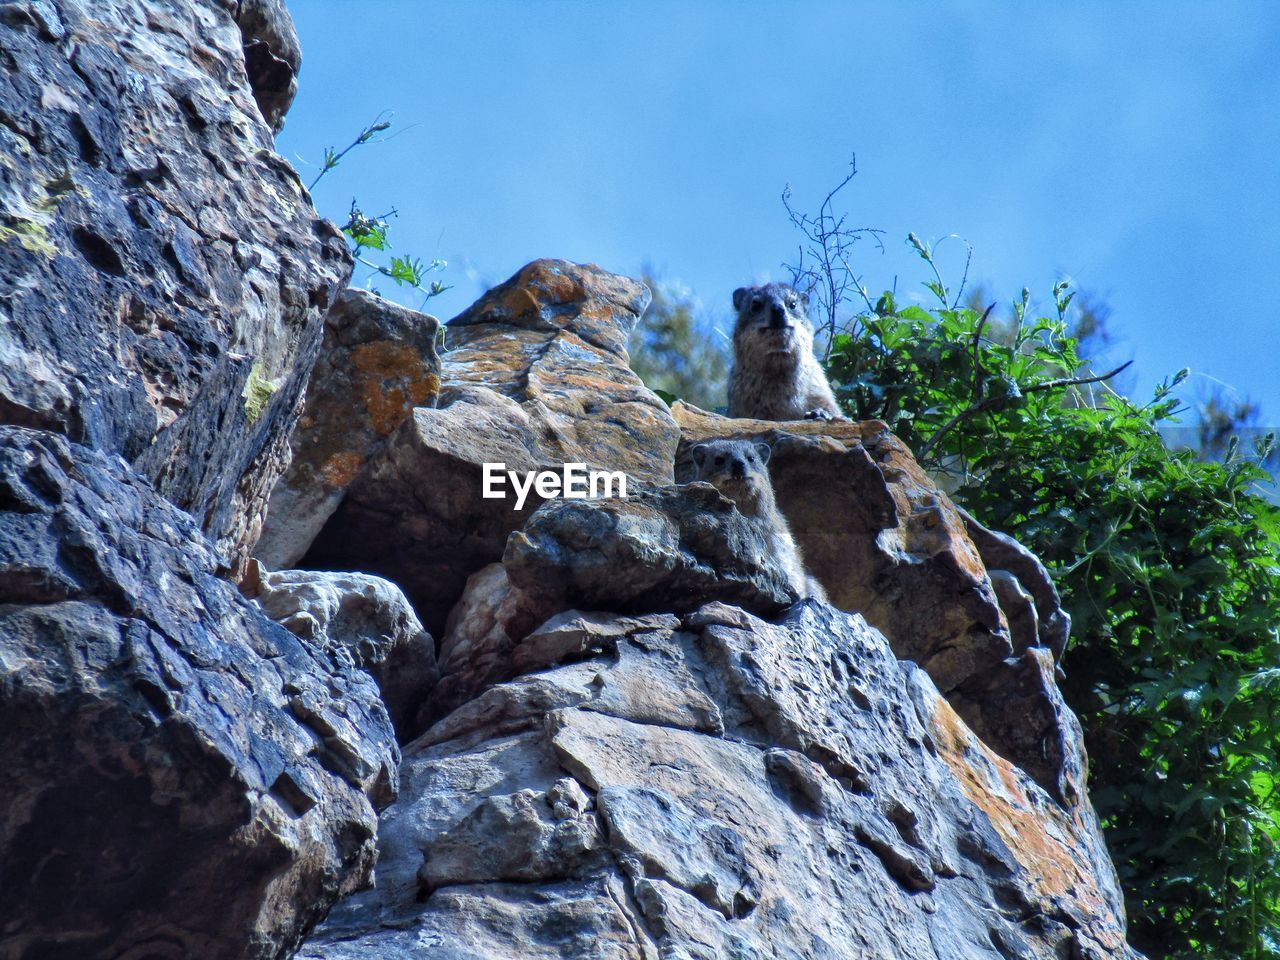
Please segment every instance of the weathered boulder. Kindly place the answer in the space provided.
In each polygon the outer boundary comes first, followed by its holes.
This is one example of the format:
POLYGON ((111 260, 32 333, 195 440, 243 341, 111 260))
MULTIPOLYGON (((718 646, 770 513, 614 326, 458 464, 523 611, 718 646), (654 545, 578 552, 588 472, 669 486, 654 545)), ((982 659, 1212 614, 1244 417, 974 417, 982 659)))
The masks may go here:
POLYGON ((533 629, 553 615, 572 608, 607 610, 633 614, 689 612, 714 599, 729 602, 763 613, 776 614, 800 599, 755 526, 708 483, 644 490, 627 499, 565 500, 545 503, 508 541, 502 564, 488 565, 469 579, 465 592, 449 616, 441 651, 442 679, 420 720, 433 722, 490 686, 519 674, 542 634, 533 629))
POLYGON ((1040 646, 1050 651, 1056 661, 1062 658, 1070 634, 1071 618, 1062 606, 1059 595, 1050 575, 1038 557, 1015 539, 1001 532, 989 530, 958 505, 953 505, 965 523, 965 529, 978 551, 991 579, 1001 606, 1009 622, 1014 650, 1021 651, 1030 646, 1040 646))
POLYGON ((266 617, 215 572, 219 559, 193 519, 158 496, 120 460, 72 443, 56 433, 0 426, 0 797, 0 890, 4 891, 0 955, 11 960, 113 957, 284 958, 338 897, 368 884, 373 867, 376 812, 394 798, 398 747, 373 681, 333 649, 303 641, 266 617))
POLYGON ((293 570, 265 571, 255 562, 251 579, 240 588, 255 600, 267 615, 331 657, 372 674, 402 743, 420 731, 414 728, 415 718, 439 680, 433 638, 424 629, 400 589, 386 580, 366 574, 293 570))
POLYGON ((283 128, 285 116, 295 97, 302 55, 292 18, 283 0, 236 0, 236 19, 242 34, 245 66, 249 83, 263 119, 275 134, 283 128))
POLYGON ((514 586, 561 609, 573 607, 628 613, 672 612, 685 613, 715 599, 773 616, 800 598, 757 527, 710 484, 700 482, 639 492, 626 498, 560 500, 546 503, 508 541, 502 562, 514 586))
POLYGON ((256 535, 268 491, 288 461, 288 436, 321 341, 323 315, 351 272, 351 258, 340 232, 317 216, 294 170, 276 154, 246 77, 242 35, 230 3, 178 0, 45 0, 0 4, 0 296, 0 422, 58 431, 74 441, 126 458, 164 496, 196 517, 232 567, 239 567, 256 535))
POLYGON ((559 609, 557 604, 535 594, 528 594, 513 585, 502 563, 493 563, 479 570, 468 579, 462 596, 449 614, 439 652, 441 679, 432 697, 416 719, 418 733, 445 714, 474 697, 488 686, 513 677, 512 652, 525 638, 559 609))
POLYGON ((636 486, 669 483, 679 431, 666 406, 631 372, 625 342, 650 297, 643 284, 602 271, 600 267, 539 259, 490 292, 449 323, 438 409, 417 409, 349 487, 344 500, 299 565, 319 569, 358 569, 382 575, 402 586, 432 633, 439 634, 469 575, 500 559, 509 533, 520 528, 543 499, 532 494, 522 510, 514 510, 515 498, 482 498, 483 463, 505 463, 509 470, 557 469, 570 462, 627 474, 636 486))
POLYGON ((1137 957, 1125 944, 1121 899, 1087 799, 1064 807, 973 735, 916 665, 898 661, 881 635, 858 617, 806 602, 772 625, 732 607, 714 603, 686 617, 564 613, 525 640, 519 678, 493 687, 442 720, 405 749, 401 799, 381 820, 378 886, 340 902, 298 955, 306 960, 442 958, 884 958, 1078 958, 1116 960, 1137 957))
MULTIPOLYGON (((1055 686, 1051 655, 1048 669, 1026 635, 1026 606, 1015 607, 1010 583, 1002 582, 1012 609, 1020 609, 1020 644, 1015 648, 1007 620, 981 554, 968 535, 967 518, 927 476, 908 450, 881 422, 762 421, 725 418, 679 402, 672 410, 683 431, 675 472, 678 480, 694 477, 691 446, 713 437, 747 438, 772 444, 769 466, 779 507, 787 517, 810 572, 821 582, 834 606, 861 614, 888 638, 898 656, 921 665, 969 725, 995 750, 1024 769, 1054 796, 1069 803, 1084 789, 1085 765, 1076 727, 1055 686)), ((1021 568, 1037 565, 1043 584, 1053 587, 1035 558, 1022 549, 1021 568)), ((1047 624, 1058 598, 1040 589, 1047 624)), ((1011 547, 990 555, 1010 565, 1011 547)), ((1066 614, 1059 614, 1051 629, 1061 629, 1066 614)))
POLYGON ((291 438, 292 462, 271 493, 262 533, 253 554, 271 569, 292 568, 305 553, 341 501, 349 485, 370 458, 379 453, 415 407, 434 407, 438 395, 440 362, 436 347, 438 319, 400 306, 368 291, 349 287, 340 294, 326 317, 323 347, 308 384, 304 412, 291 438))

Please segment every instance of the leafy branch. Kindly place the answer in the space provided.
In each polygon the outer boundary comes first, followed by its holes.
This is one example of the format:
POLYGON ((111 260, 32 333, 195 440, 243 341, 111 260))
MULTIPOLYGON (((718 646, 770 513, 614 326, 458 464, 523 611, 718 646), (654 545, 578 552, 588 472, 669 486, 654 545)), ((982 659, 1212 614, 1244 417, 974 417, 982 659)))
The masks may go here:
MULTIPOLYGON (((380 263, 367 256, 366 252, 390 253, 391 244, 388 238, 389 219, 399 215, 394 208, 380 216, 370 216, 364 213, 353 197, 347 221, 340 229, 348 239, 354 260, 374 271, 373 275, 386 277, 399 285, 409 286, 425 294, 423 303, 451 288, 435 279, 428 282, 428 274, 446 269, 447 261, 438 258, 426 262, 415 256, 389 256, 389 263, 380 263)), ((374 141, 378 134, 391 128, 391 119, 384 119, 385 114, 379 114, 372 123, 363 128, 353 141, 341 150, 331 147, 326 148, 321 169, 308 187, 310 191, 355 148, 374 141)))
POLYGON ((382 120, 383 114, 379 114, 373 123, 365 127, 353 141, 339 152, 333 147, 326 147, 322 167, 308 187, 308 191, 313 191, 315 187, 325 175, 338 166, 341 161, 350 151, 371 141, 377 134, 390 128, 391 124, 390 120, 382 120))
MULTIPOLYGON (((1023 387, 1012 381, 1004 381, 1005 388, 1002 392, 978 399, 952 417, 923 444, 916 453, 917 459, 923 462, 942 439, 954 428, 966 420, 980 413, 1006 406, 1033 392, 1059 389, 1069 386, 1103 382, 1117 375, 1133 364, 1131 360, 1107 373, 1094 376, 1059 378, 1023 387)), ((975 384, 980 388, 981 378, 978 374, 979 366, 975 368, 975 384)), ((983 322, 987 319, 984 313, 983 322)))
POLYGON ((388 219, 399 215, 394 208, 382 215, 371 217, 363 213, 353 198, 347 223, 340 228, 352 244, 352 253, 357 262, 373 270, 375 274, 387 277, 398 284, 410 286, 424 293, 429 300, 451 288, 437 281, 426 284, 427 275, 432 272, 447 268, 447 261, 437 258, 425 264, 420 258, 391 256, 389 266, 377 263, 364 256, 365 250, 389 251, 388 230, 388 219))

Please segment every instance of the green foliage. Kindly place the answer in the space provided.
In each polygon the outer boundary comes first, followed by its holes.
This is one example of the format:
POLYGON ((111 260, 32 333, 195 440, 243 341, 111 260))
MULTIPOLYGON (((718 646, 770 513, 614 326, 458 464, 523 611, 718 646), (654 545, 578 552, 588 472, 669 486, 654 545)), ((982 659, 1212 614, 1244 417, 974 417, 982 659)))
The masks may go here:
POLYGON ((728 363, 727 340, 705 322, 700 322, 695 315, 695 303, 692 298, 662 283, 647 268, 642 271, 643 280, 653 293, 653 300, 634 331, 630 343, 631 367, 644 382, 668 403, 679 397, 709 411, 725 404, 728 363))
POLYGON ((407 285, 425 293, 428 300, 450 288, 437 281, 426 284, 427 273, 444 269, 448 264, 443 260, 434 260, 425 265, 420 258, 392 256, 387 264, 379 264, 369 259, 365 254, 366 250, 386 252, 391 248, 387 238, 388 218, 398 215, 394 209, 378 217, 371 217, 364 214, 353 199, 348 221, 341 229, 348 238, 356 261, 374 270, 376 275, 387 277, 400 285, 407 285))
MULTIPOLYGON (((448 263, 438 258, 425 263, 420 258, 409 256, 391 256, 385 264, 368 258, 367 252, 387 253, 391 249, 388 220, 399 214, 393 209, 379 216, 367 216, 353 198, 347 222, 340 228, 350 243, 353 256, 358 263, 373 270, 373 276, 384 276, 399 285, 409 286, 424 294, 423 303, 451 288, 437 281, 427 282, 427 274, 445 269, 448 263)), ((371 142, 378 142, 374 137, 390 128, 391 122, 380 117, 373 123, 365 127, 350 144, 340 151, 327 146, 321 169, 307 189, 313 190, 326 174, 338 166, 344 157, 353 149, 371 142)))
MULTIPOLYGON (((1092 377, 1068 328, 1079 323, 1066 283, 1053 287, 1054 316, 1032 317, 1026 289, 1013 305, 1011 321, 990 336, 987 316, 953 297, 936 274, 928 284, 938 306, 900 306, 890 293, 833 340, 828 367, 838 396, 852 417, 883 419, 984 523, 1018 537, 1048 563, 1075 623, 1065 662, 1064 694, 1083 722, 1091 763, 1092 794, 1127 897, 1132 943, 1153 958, 1280 958, 1280 863, 1275 842, 1280 831, 1277 761, 1280 744, 1280 510, 1258 494, 1266 473, 1236 448, 1224 462, 1204 462, 1189 451, 1169 451, 1157 430, 1182 412, 1173 392, 1187 371, 1162 384, 1148 404, 1135 404, 1092 377)), ((931 249, 913 237, 910 243, 931 264, 931 249)))

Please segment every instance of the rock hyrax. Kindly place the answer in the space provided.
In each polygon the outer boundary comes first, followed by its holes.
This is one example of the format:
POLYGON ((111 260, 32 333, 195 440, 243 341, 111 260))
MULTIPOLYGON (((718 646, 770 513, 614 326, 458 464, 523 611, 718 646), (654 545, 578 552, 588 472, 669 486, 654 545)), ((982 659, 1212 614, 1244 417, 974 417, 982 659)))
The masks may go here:
POLYGON ((690 451, 697 470, 696 480, 710 483, 725 497, 734 501, 740 513, 758 526, 766 547, 766 554, 773 557, 786 574, 790 583, 802 599, 808 597, 825 600, 825 594, 816 580, 806 574, 802 558, 785 518, 777 507, 767 466, 771 448, 766 443, 720 439, 697 444, 690 451))
POLYGON ((806 418, 843 419, 825 375, 813 353, 814 330, 807 316, 808 296, 785 284, 771 283, 766 285, 740 288, 734 291, 733 302, 738 315, 733 337, 734 361, 729 383, 728 416, 770 420, 794 420, 806 418))

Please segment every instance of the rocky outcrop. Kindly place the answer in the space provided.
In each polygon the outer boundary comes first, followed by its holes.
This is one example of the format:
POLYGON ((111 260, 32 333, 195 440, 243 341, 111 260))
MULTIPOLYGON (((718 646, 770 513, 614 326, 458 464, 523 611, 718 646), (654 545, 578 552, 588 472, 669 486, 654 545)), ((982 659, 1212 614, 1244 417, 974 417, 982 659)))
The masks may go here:
POLYGON ((256 600, 265 613, 313 646, 349 666, 367 671, 374 679, 401 741, 419 732, 414 726, 419 711, 439 680, 433 637, 424 630, 400 589, 385 580, 365 574, 291 570, 268 572, 256 563, 241 589, 256 600))
POLYGON ((1053 681, 1065 629, 1049 577, 1033 558, 959 514, 882 425, 736 422, 663 403, 630 372, 625 342, 650 297, 643 285, 588 265, 535 261, 449 324, 450 354, 439 364, 434 321, 354 291, 328 310, 351 273, 348 247, 271 146, 295 91, 301 53, 282 0, 25 0, 0 9, 0 537, 0 956, 16 960, 421 957, 1129 958, 1118 891, 1085 793, 1079 732, 1053 681), (672 467, 683 444, 715 434, 771 438, 778 499, 836 608, 795 598, 729 501, 672 467), (626 475, 630 498, 524 504, 484 496, 483 463, 523 472, 575 464, 626 475), (272 487, 271 526, 257 548, 267 564, 328 570, 267 570, 248 561, 272 487), (302 428, 289 443, 321 347, 302 428), (408 744, 402 770, 391 720, 408 744))
POLYGON ((308 386, 304 412, 291 438, 292 462, 271 494, 265 524, 253 554, 273 570, 294 566, 309 548, 365 464, 384 449, 389 438, 416 407, 434 407, 439 391, 440 360, 436 348, 439 325, 437 318, 410 310, 363 289, 348 288, 341 293, 326 317, 322 351, 308 386))
POLYGON ((5 958, 286 957, 335 899, 371 882, 377 812, 394 798, 398 748, 376 685, 342 647, 296 636, 266 617, 218 573, 240 569, 257 534, 268 492, 287 464, 289 434, 321 342, 323 317, 351 271, 351 258, 340 232, 317 216, 295 172, 272 150, 272 137, 292 92, 276 61, 297 73, 297 43, 282 4, 191 0, 42 0, 0 4, 0 421, 0 794, 0 888, 5 892, 0 952, 5 958))
POLYGON ((191 518, 159 497, 121 461, 46 432, 0 426, 0 796, 0 889, 5 890, 0 955, 13 960, 114 957, 276 958, 289 956, 300 938, 338 897, 367 885, 372 873, 377 812, 395 797, 398 748, 373 680, 330 648, 301 640, 266 617, 215 572, 219 560, 191 518))
MULTIPOLYGON (((1053 676, 1053 652, 1038 645, 1039 625, 1028 626, 1028 602, 1018 603, 1007 578, 998 580, 1019 631, 1017 648, 996 589, 968 532, 967 518, 926 475, 903 444, 880 422, 759 421, 725 418, 679 402, 673 411, 683 433, 675 470, 678 480, 695 476, 691 446, 715 436, 761 440, 773 446, 769 466, 779 507, 786 516, 811 573, 820 581, 834 606, 862 614, 887 637, 897 655, 923 667, 960 715, 995 750, 1025 770, 1060 801, 1072 805, 1084 789, 1085 763, 1075 722, 1062 701, 1053 676)), ((984 528, 987 553, 1004 564, 1018 567, 1030 583, 1037 583, 1041 606, 1045 624, 1060 632, 1069 623, 1044 569, 1010 538, 999 539, 984 528)))
POLYGON ((1062 607, 1059 595, 1050 575, 1038 557, 1012 537, 986 528, 961 507, 955 506, 987 570, 1003 611, 1009 623, 1014 649, 1020 652, 1031 646, 1040 646, 1050 651, 1056 661, 1062 658, 1070 634, 1071 618, 1062 607))
POLYGON ((774 625, 717 603, 684 617, 563 614, 526 641, 519 678, 492 688, 443 719, 405 750, 402 799, 381 820, 379 886, 340 903, 299 955, 307 960, 524 957, 871 957, 882 958, 1135 957, 1124 943, 1120 894, 1087 803, 1066 810, 969 732, 921 670, 899 659, 862 618, 806 602, 774 625))
POLYGON ((508 535, 521 527, 543 499, 533 494, 522 510, 514 510, 514 498, 482 499, 482 463, 505 463, 510 470, 557 469, 569 462, 626 473, 636 485, 670 483, 678 430, 666 406, 630 371, 625 341, 650 297, 644 285, 593 267, 545 259, 530 264, 449 323, 438 409, 418 408, 348 488, 345 499, 300 564, 315 569, 358 569, 376 573, 402 586, 429 629, 438 635, 471 574, 501 559, 508 535))
MULTIPOLYGON (((241 564, 257 534, 267 494, 288 461, 288 436, 321 341, 323 316, 350 273, 351 259, 340 232, 317 216, 295 172, 277 155, 245 74, 244 40, 230 4, 183 0, 46 0, 0 4, 0 282, 0 422, 58 431, 74 441, 124 458, 168 499, 196 517, 233 569, 241 564)), ((285 34, 281 10, 273 28, 245 28, 256 40, 285 34)))
POLYGON ((656 488, 625 499, 551 501, 535 512, 523 529, 510 535, 502 564, 492 564, 473 575, 449 618, 441 649, 442 679, 419 718, 422 722, 438 719, 492 685, 518 675, 534 657, 546 629, 534 630, 553 615, 574 607, 634 613, 685 613, 715 599, 776 615, 799 599, 757 529, 709 484, 656 488))

